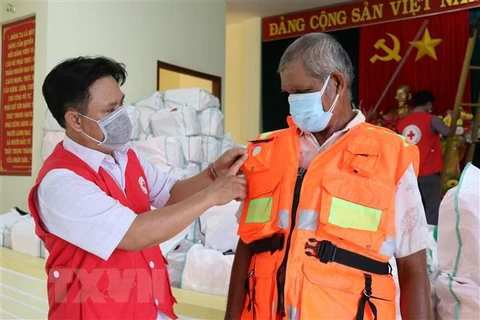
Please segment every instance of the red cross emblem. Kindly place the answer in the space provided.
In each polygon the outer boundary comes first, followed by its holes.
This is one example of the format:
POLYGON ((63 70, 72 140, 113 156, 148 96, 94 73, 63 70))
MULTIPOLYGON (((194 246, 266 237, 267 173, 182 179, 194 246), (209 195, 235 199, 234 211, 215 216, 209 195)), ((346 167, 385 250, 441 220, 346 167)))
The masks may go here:
POLYGON ((417 144, 421 139, 422 135, 422 133, 419 127, 415 125, 411 124, 413 125, 408 125, 402 132, 402 134, 406 139, 409 143, 413 144, 417 144))
POLYGON ((415 133, 412 131, 410 131, 407 135, 407 137, 411 140, 415 137, 415 133))

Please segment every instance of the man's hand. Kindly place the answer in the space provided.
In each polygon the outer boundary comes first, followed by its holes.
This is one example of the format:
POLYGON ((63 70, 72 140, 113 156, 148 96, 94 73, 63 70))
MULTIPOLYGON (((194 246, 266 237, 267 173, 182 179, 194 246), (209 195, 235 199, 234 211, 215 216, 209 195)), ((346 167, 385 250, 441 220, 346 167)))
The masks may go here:
MULTIPOLYGON (((244 148, 237 147, 231 149, 227 151, 219 158, 212 164, 213 168, 218 176, 218 177, 222 177, 226 175, 229 170, 235 163, 239 158, 244 157, 242 164, 246 161, 247 150, 244 148)), ((239 170, 234 174, 236 175, 239 170)))
MULTIPOLYGON (((237 174, 248 156, 244 153, 239 159, 237 155, 236 162, 235 160, 226 171, 225 174, 217 179, 206 189, 208 196, 212 198, 212 205, 223 205, 228 203, 233 200, 245 200, 247 189, 245 179, 237 176, 237 174)), ((228 154, 229 151, 236 150, 233 149, 226 152, 224 155, 228 154)))

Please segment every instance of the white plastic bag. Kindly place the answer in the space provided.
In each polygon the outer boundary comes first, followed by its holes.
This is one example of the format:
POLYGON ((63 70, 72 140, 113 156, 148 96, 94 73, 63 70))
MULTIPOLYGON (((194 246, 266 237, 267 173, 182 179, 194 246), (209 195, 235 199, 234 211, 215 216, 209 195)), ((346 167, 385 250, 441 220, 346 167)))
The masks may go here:
POLYGON ((178 170, 185 176, 185 180, 186 179, 190 178, 200 173, 200 167, 199 165, 200 164, 188 162, 185 167, 178 170))
POLYGON ((479 264, 480 258, 480 170, 469 163, 462 173, 459 185, 449 190, 441 202, 439 213, 438 236, 438 257, 440 270, 444 273, 450 274, 454 277, 469 279, 480 287, 480 268, 479 264))
POLYGON ((224 116, 222 112, 217 108, 213 108, 211 107, 206 109, 199 112, 198 117, 200 122, 201 130, 201 135, 206 135, 213 136, 221 138, 224 133, 224 116))
POLYGON ((140 109, 139 109, 133 105, 126 105, 125 107, 128 115, 132 124, 132 131, 131 135, 130 140, 135 140, 139 139, 141 134, 142 134, 143 130, 140 119, 141 117, 141 113, 140 109))
POLYGON ((202 162, 200 165, 200 170, 202 171, 206 169, 207 169, 210 164, 211 163, 206 162, 202 162))
POLYGON ((178 89, 168 90, 164 92, 164 101, 166 107, 182 107, 186 106, 194 108, 198 111, 206 109, 210 107, 219 107, 220 105, 219 99, 210 93, 202 89, 198 88, 187 88, 183 89, 178 89))
POLYGON ((186 239, 192 241, 194 241, 195 237, 195 234, 196 222, 193 222, 183 230, 179 233, 170 239, 161 243, 160 247, 162 251, 165 256, 175 248, 181 240, 186 239))
POLYGON ((182 238, 173 246, 171 250, 166 253, 165 256, 168 262, 167 268, 169 275, 171 284, 173 287, 180 288, 182 287, 182 275, 184 270, 186 259, 187 254, 190 249, 194 244, 194 242, 188 239, 182 238))
POLYGON ((480 289, 478 284, 473 283, 470 279, 464 278, 452 278, 446 273, 442 273, 437 277, 436 284, 436 291, 438 299, 436 306, 436 315, 438 320, 443 320, 478 319, 480 314, 480 289))
POLYGON ((212 136, 202 136, 202 146, 204 154, 204 161, 207 163, 212 163, 214 162, 220 157, 221 153, 222 143, 221 145, 221 140, 212 136))
POLYGON ((132 141, 131 144, 133 148, 154 165, 163 166, 167 165, 172 167, 181 168, 185 167, 185 160, 183 154, 182 147, 179 141, 175 138, 164 136, 158 136, 146 140, 132 141))
POLYGON ((156 91, 151 94, 147 96, 146 96, 134 104, 137 106, 141 106, 146 107, 157 110, 161 109, 164 107, 163 100, 163 95, 160 91, 156 91))
POLYGON ((432 307, 433 314, 435 314, 435 306, 437 302, 436 287, 436 280, 440 272, 438 265, 437 244, 434 237, 434 233, 435 227, 429 225, 429 235, 427 243, 426 253, 427 257, 427 269, 429 278, 430 286, 430 292, 432 307))
POLYGON ((222 252, 207 248, 200 244, 194 244, 187 253, 185 266, 183 271, 181 288, 183 289, 201 292, 214 295, 227 296, 231 272, 234 255, 224 255, 222 252))
POLYGON ((35 233, 35 224, 32 216, 30 214, 27 218, 18 220, 11 228, 11 240, 12 250, 18 252, 29 255, 35 257, 40 257, 44 255, 44 251, 43 242, 39 239, 35 233))
POLYGON ((45 161, 52 153, 55 148, 59 142, 63 141, 66 135, 64 131, 46 131, 42 140, 42 145, 41 152, 42 160, 45 161))
POLYGON ((194 108, 188 107, 184 107, 180 108, 161 109, 150 116, 150 125, 154 136, 161 136, 165 135, 170 136, 186 136, 199 135, 201 132, 200 124, 198 119, 197 112, 194 108))
POLYGON ((21 215, 14 207, 8 212, 0 215, 0 233, 1 231, 0 240, 0 245, 7 248, 12 249, 11 234, 12 227, 17 223, 22 220, 29 218, 29 215, 21 215))
POLYGON ((223 135, 221 139, 221 151, 220 153, 222 154, 228 150, 235 147, 240 146, 234 142, 232 137, 230 133, 227 133, 223 135))
POLYGON ((201 163, 204 159, 204 155, 202 141, 202 136, 175 136, 173 137, 181 143, 184 156, 185 156, 186 161, 191 162, 201 163))
POLYGON ((46 110, 46 115, 43 126, 43 130, 48 131, 65 131, 65 129, 60 126, 57 121, 53 116, 49 109, 46 110))
POLYGON ((141 133, 139 135, 138 139, 140 140, 144 140, 148 138, 148 137, 152 135, 152 131, 150 125, 150 118, 157 110, 153 108, 147 106, 139 105, 135 105, 135 106, 140 113, 140 120, 139 118, 140 125, 140 129, 141 133))
POLYGON ((216 206, 209 209, 202 215, 200 216, 201 228, 202 233, 205 235, 205 247, 217 250, 221 252, 225 252, 229 250, 235 251, 239 238, 237 234, 238 223, 235 215, 241 203, 236 201, 232 201, 224 206, 216 206))
POLYGON ((437 315, 438 319, 478 319, 480 312, 480 267, 479 263, 480 253, 480 170, 471 164, 467 164, 462 174, 458 185, 447 192, 440 204, 438 230, 438 256, 440 275, 436 278, 435 285, 438 300, 436 306, 437 315))

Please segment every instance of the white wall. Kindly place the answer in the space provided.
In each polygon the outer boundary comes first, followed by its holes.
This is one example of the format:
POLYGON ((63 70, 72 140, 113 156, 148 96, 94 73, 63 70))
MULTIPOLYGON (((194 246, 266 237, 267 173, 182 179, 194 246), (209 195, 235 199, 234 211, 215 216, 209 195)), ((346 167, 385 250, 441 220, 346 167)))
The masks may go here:
POLYGON ((156 61, 160 60, 184 67, 224 77, 225 63, 225 19, 226 11, 224 3, 212 2, 174 1, 138 2, 134 1, 128 2, 113 1, 109 2, 62 2, 49 3, 48 46, 48 58, 47 65, 49 69, 67 57, 89 54, 102 54, 113 58, 126 64, 129 76, 124 88, 127 100, 133 102, 155 90, 157 78, 156 61))
POLYGON ((14 205, 27 209, 27 196, 41 164, 40 152, 43 120, 46 112, 46 106, 41 95, 41 85, 46 74, 57 64, 64 59, 80 55, 99 54, 108 56, 126 64, 129 75, 126 83, 123 88, 127 102, 134 102, 155 90, 157 81, 157 60, 215 75, 225 78, 225 28, 226 8, 224 2, 183 2, 179 1, 129 2, 111 1, 107 2, 79 1, 56 1, 31 3, 11 1, 18 8, 15 17, 37 12, 37 49, 44 49, 44 54, 36 57, 35 86, 34 141, 33 176, 26 178, 0 176, 1 196, 1 212, 5 212, 14 205), (19 187, 10 188, 12 181, 18 182, 19 187), (23 6, 27 11, 19 10, 23 6), (40 27, 44 32, 38 32, 40 27), (46 19, 48 11, 48 23, 46 19))
POLYGON ((10 208, 17 206, 22 209, 28 211, 27 199, 29 191, 33 185, 38 170, 40 165, 41 135, 41 128, 45 111, 45 105, 41 91, 42 83, 47 71, 46 66, 47 55, 46 48, 47 30, 48 4, 44 1, 30 2, 14 1, 8 2, 15 6, 16 10, 15 14, 6 12, 6 1, 2 1, 0 10, 2 13, 0 17, 0 23, 7 23, 30 16, 34 14, 36 18, 35 57, 34 86, 34 100, 33 105, 34 117, 33 121, 34 133, 32 151, 33 155, 32 164, 32 170, 33 176, 29 177, 19 176, 0 176, 0 214, 7 212, 10 208))
POLYGON ((227 38, 226 45, 226 77, 225 122, 226 132, 231 132, 235 141, 244 144, 247 140, 255 138, 261 131, 261 119, 260 115, 261 97, 261 18, 253 18, 240 23, 228 25, 226 33, 227 38))

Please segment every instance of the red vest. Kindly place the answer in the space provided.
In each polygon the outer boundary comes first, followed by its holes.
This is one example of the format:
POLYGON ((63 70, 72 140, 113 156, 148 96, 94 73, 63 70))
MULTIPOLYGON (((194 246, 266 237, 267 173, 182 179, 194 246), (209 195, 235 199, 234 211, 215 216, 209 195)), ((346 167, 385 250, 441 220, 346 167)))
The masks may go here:
POLYGON ((29 206, 36 225, 36 234, 41 238, 50 254, 46 263, 48 278, 47 286, 49 305, 49 319, 156 319, 158 310, 173 319, 177 318, 172 307, 176 301, 172 295, 165 260, 158 245, 136 252, 116 249, 106 261, 44 230, 40 221, 35 199, 35 193, 40 182, 50 170, 64 168, 72 171, 95 184, 108 195, 139 214, 150 210, 149 190, 143 170, 133 150, 128 151, 128 162, 126 170, 126 188, 124 193, 109 174, 101 168, 98 173, 79 158, 65 149, 61 141, 56 147, 53 153, 45 162, 29 195, 29 206))
POLYGON ((431 122, 435 116, 425 112, 413 112, 400 120, 397 124, 397 131, 406 138, 408 142, 418 146, 420 153, 420 163, 419 176, 428 176, 437 173, 439 173, 443 170, 444 162, 443 158, 440 138, 438 133, 432 133, 431 122))

